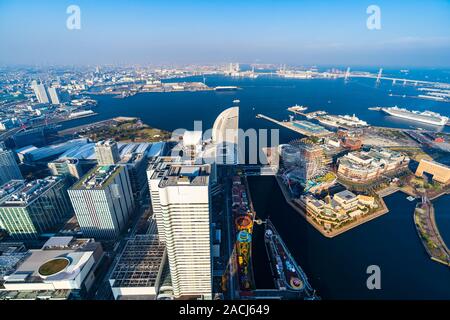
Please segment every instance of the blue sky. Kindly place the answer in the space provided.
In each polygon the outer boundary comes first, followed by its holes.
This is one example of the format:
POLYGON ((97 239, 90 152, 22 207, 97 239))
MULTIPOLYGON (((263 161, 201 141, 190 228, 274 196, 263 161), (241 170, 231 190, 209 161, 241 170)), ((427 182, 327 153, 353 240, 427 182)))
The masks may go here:
POLYGON ((154 1, 58 0, 52 1, 0 0, 0 64, 85 64, 136 63, 141 64, 212 63, 233 61, 317 65, 427 66, 450 66, 450 1, 436 0, 410 1, 363 1, 300 1, 267 0, 249 1, 202 1, 154 1), (73 3, 81 8, 81 30, 68 30, 66 26, 66 8, 73 3), (381 10, 381 30, 368 30, 366 26, 367 17, 366 8, 372 4, 378 5, 381 10))

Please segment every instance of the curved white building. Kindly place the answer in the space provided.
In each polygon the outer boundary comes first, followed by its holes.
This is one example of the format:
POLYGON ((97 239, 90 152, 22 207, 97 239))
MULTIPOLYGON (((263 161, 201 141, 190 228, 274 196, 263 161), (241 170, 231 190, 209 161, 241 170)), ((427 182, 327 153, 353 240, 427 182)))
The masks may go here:
POLYGON ((239 131, 239 107, 232 107, 223 111, 215 120, 212 130, 212 141, 216 148, 215 152, 216 154, 216 162, 220 164, 236 164, 238 159, 238 150, 239 143, 238 139, 239 131))
POLYGON ((223 111, 216 119, 213 126, 212 133, 212 139, 213 143, 229 142, 232 143, 237 144, 238 140, 239 116, 239 107, 232 107, 223 111))

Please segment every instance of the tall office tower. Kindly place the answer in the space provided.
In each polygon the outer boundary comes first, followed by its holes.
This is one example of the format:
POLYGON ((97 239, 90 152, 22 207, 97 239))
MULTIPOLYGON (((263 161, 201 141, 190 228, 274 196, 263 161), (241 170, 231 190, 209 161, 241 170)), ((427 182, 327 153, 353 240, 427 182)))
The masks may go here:
POLYGON ((59 93, 59 89, 54 87, 49 87, 48 90, 48 95, 50 99, 52 104, 59 104, 61 103, 59 93))
POLYGON ((111 165, 115 164, 120 161, 120 156, 117 144, 114 140, 110 139, 109 140, 101 141, 97 142, 95 146, 95 152, 98 164, 101 165, 111 165))
POLYGON ((13 151, 7 149, 2 147, 0 150, 0 184, 3 184, 9 181, 14 179, 18 180, 23 179, 22 175, 20 171, 14 155, 13 151))
POLYGON ((63 179, 59 177, 48 177, 44 179, 38 179, 30 182, 26 182, 22 180, 12 180, 0 187, 0 228, 5 229, 14 239, 32 239, 36 238, 42 233, 58 231, 54 229, 64 222, 73 212, 67 192, 67 189, 63 179))
POLYGON ((172 165, 181 163, 181 157, 168 157, 157 157, 154 161, 150 162, 149 166, 147 170, 147 178, 149 186, 150 193, 150 197, 153 213, 154 218, 156 222, 160 241, 165 242, 164 225, 162 217, 162 213, 160 201, 159 191, 159 184, 161 180, 167 173, 171 166, 172 165))
POLYGON ((79 159, 73 158, 60 158, 62 159, 57 159, 48 163, 48 167, 53 175, 57 176, 61 176, 70 177, 72 181, 80 179, 82 175, 82 171, 79 159))
POLYGON ((84 236, 105 239, 115 239, 125 227, 134 208, 134 203, 129 176, 125 167, 117 165, 108 165, 104 166, 97 166, 90 171, 84 176, 68 190, 69 194, 79 225, 84 236))
POLYGON ((164 232, 173 287, 175 297, 188 296, 199 296, 205 299, 212 299, 212 274, 211 241, 210 192, 209 179, 210 165, 194 165, 174 164, 166 171, 159 184, 159 194, 164 232))
POLYGON ((133 195, 136 203, 142 203, 144 199, 148 197, 148 184, 146 172, 148 163, 147 158, 147 153, 150 151, 151 145, 150 143, 129 143, 125 144, 119 143, 120 157, 120 161, 117 163, 124 166, 127 168, 130 179, 133 195))
POLYGON ((49 100, 46 89, 44 85, 45 84, 39 84, 34 80, 33 79, 31 86, 31 87, 34 91, 36 97, 39 103, 49 103, 49 100))

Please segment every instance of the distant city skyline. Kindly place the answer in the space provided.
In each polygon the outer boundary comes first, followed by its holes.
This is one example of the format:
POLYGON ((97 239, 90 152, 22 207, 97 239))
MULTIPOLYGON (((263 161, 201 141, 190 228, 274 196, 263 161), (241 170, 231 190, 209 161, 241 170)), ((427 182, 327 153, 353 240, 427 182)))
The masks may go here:
POLYGON ((100 1, 14 1, 0 0, 0 34, 3 49, 0 53, 0 64, 78 65, 113 64, 157 64, 220 63, 230 61, 249 63, 278 63, 316 65, 444 66, 450 66, 450 1, 444 1, 351 1, 269 1, 247 2, 229 1, 225 2, 189 1, 130 1, 123 3, 100 1), (381 30, 368 30, 366 23, 370 14, 365 12, 370 5, 377 5, 381 11, 381 30), (80 30, 70 30, 65 26, 70 14, 65 12, 70 5, 78 5, 81 11, 80 30))

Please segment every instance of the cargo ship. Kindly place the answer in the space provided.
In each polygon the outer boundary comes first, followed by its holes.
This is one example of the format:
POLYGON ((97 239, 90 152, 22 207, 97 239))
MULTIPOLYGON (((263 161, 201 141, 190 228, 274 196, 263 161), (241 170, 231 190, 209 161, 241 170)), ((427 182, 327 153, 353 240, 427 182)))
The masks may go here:
POLYGON ((424 123, 437 126, 443 126, 447 124, 449 119, 448 117, 440 115, 440 114, 429 111, 420 112, 418 111, 410 111, 406 109, 396 107, 381 108, 382 111, 392 116, 410 120, 424 123))

